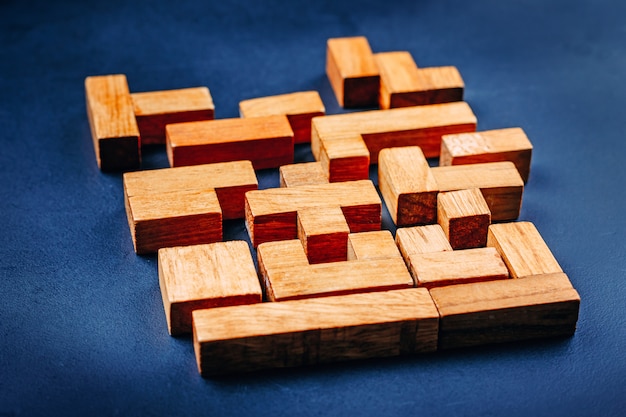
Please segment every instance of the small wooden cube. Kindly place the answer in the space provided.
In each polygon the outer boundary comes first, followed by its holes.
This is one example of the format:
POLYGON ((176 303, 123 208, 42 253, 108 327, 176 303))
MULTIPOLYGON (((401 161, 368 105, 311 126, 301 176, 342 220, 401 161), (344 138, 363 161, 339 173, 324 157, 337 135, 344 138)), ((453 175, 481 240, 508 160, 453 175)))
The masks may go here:
POLYGON ((334 262, 347 260, 348 236, 350 230, 340 207, 336 206, 324 207, 305 208, 297 211, 298 227, 297 232, 310 264, 334 262))
POLYGON ((320 150, 319 163, 330 182, 341 182, 369 179, 370 154, 365 144, 360 135, 353 135, 326 142, 323 145, 320 150))
POLYGON ((469 189, 439 193, 437 197, 437 221, 446 235, 453 249, 462 249, 477 248, 486 246, 488 229, 491 222, 491 214, 488 206, 480 190, 475 188, 469 189))
POLYGON ((327 175, 319 162, 311 162, 307 163, 301 163, 284 165, 279 168, 279 175, 280 187, 294 187, 306 185, 324 184, 329 182, 327 175))

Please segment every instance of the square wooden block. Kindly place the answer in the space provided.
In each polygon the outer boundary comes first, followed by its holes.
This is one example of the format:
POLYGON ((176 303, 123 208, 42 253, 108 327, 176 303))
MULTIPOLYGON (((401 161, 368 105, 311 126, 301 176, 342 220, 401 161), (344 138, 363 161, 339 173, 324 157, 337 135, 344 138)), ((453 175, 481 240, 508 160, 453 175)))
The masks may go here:
POLYGON ((474 188, 472 189, 462 190, 438 193, 437 202, 437 220, 447 237, 453 249, 462 249, 477 248, 486 246, 488 229, 491 222, 491 214, 483 195, 479 189, 474 188))

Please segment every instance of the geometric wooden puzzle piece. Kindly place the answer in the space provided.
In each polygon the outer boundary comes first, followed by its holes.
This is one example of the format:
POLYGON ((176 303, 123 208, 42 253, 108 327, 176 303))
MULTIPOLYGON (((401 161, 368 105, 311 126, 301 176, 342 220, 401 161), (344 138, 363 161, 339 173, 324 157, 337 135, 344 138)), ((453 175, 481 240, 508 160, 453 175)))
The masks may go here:
POLYGON ((329 182, 327 177, 319 162, 309 162, 307 163, 301 163, 284 165, 279 168, 280 187, 294 187, 306 185, 324 184, 329 182))
POLYGON ((169 333, 175 335, 192 332, 191 314, 192 310, 234 305, 258 303, 262 301, 262 292, 247 243, 243 240, 182 247, 171 247, 160 249, 158 255, 159 280, 169 333))
POLYGON ((311 264, 343 261, 347 260, 348 236, 350 229, 339 206, 332 206, 330 207, 317 207, 305 208, 297 211, 297 233, 308 259, 311 264))
POLYGON ((317 160, 329 182, 339 182, 360 180, 369 178, 370 153, 361 136, 362 135, 355 134, 330 141, 320 142, 320 156, 317 160))
POLYGON ((377 66, 369 44, 365 37, 357 37, 333 38, 327 40, 326 73, 340 106, 347 108, 366 107, 376 107, 378 103, 378 97, 380 82, 380 78, 377 66))
POLYGON ((165 126, 169 124, 205 120, 212 120, 214 116, 214 103, 207 87, 197 87, 172 90, 145 92, 131 94, 136 118, 140 133, 141 145, 165 144, 165 126))
POLYGON ((306 268, 309 264, 307 257, 301 242, 295 238, 291 240, 286 240, 267 242, 260 244, 257 248, 257 257, 258 271, 262 287, 265 295, 268 285, 267 281, 268 277, 268 269, 286 269, 294 267, 306 268))
POLYGON ((401 228, 396 231, 396 243, 407 265, 410 265, 410 256, 414 254, 422 254, 436 252, 449 251, 453 250, 444 232, 439 224, 420 226, 405 228, 401 228))
POLYGON ((379 97, 379 104, 382 109, 451 102, 463 100, 464 83, 456 67, 451 66, 424 68, 418 68, 409 52, 398 51, 392 52, 378 53, 374 55, 380 72, 381 80, 381 87, 379 97))
POLYGON ((348 234, 348 251, 347 260, 389 259, 390 258, 401 258, 402 256, 397 247, 390 231, 386 230, 357 233, 348 234))
POLYGON ((294 153, 293 132, 285 115, 248 118, 235 118, 171 124, 166 126, 166 148, 171 167, 241 160, 250 160, 255 169, 277 168, 282 165, 293 163, 294 153))
POLYGON ((490 224, 491 214, 483 196, 478 188, 469 189, 439 193, 437 197, 437 220, 447 237, 453 249, 461 249, 478 248, 486 246, 488 229, 490 224))
POLYGON ((514 163, 525 183, 528 181, 532 150, 532 145, 522 128, 508 128, 478 132, 444 135, 442 139, 440 162, 440 166, 482 163, 487 162, 510 161, 514 163))
POLYGON ((85 79, 85 85, 86 105, 96 158, 99 168, 103 171, 123 171, 139 169, 141 161, 139 131, 133 109, 133 105, 125 74, 116 75, 90 76, 85 79))
POLYGON ((437 201, 438 187, 424 154, 419 147, 384 148, 379 154, 378 173, 379 188, 392 219, 398 227, 409 226, 419 224, 431 224, 437 221, 437 201))
POLYGON ((240 101, 239 105, 240 115, 245 118, 254 117, 259 117, 275 115, 285 115, 288 119, 294 134, 294 143, 309 143, 311 136, 311 119, 317 116, 321 116, 325 114, 325 108, 321 99, 317 91, 306 91, 252 99, 240 101))
POLYGON ((312 365, 349 360, 392 356, 435 351, 437 344, 439 315, 427 290, 414 288, 384 292, 327 297, 272 303, 264 303, 193 311, 194 346, 199 372, 204 376, 251 371, 269 368, 279 368, 312 365))

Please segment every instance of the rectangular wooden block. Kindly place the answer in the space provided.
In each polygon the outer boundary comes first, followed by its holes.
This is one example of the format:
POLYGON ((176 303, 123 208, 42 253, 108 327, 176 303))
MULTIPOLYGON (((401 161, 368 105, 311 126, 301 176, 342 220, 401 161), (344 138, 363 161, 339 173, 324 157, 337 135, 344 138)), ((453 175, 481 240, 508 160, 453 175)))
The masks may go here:
MULTIPOLYGON (((261 243, 257 248, 257 259, 259 275, 264 293, 267 294, 268 281, 268 270, 281 269, 288 269, 294 267, 305 269, 310 265, 301 242, 297 239, 285 240, 261 243)), ((269 298, 266 295, 265 299, 269 298)))
POLYGON ((443 135, 440 162, 441 166, 482 163, 487 162, 510 161, 514 163, 525 183, 528 181, 530 169, 532 150, 532 145, 522 128, 507 128, 480 132, 443 135))
POLYGON ((348 236, 348 260, 366 260, 381 259, 402 258, 391 233, 387 230, 376 231, 359 233, 353 233, 348 236))
POLYGON ((328 178, 320 163, 318 162, 310 162, 308 163, 301 163, 284 165, 279 168, 279 175, 280 187, 296 187, 306 185, 324 184, 329 182, 328 178))
POLYGON ((304 91, 280 95, 243 100, 239 104, 240 115, 245 118, 254 117, 260 117, 276 115, 285 115, 288 119, 294 134, 294 141, 296 144, 301 143, 309 143, 311 139, 311 119, 317 116, 321 116, 325 114, 325 108, 318 92, 316 91, 304 91))
POLYGON ((297 231, 298 237, 302 244, 310 264, 334 262, 347 260, 348 236, 350 230, 342 211, 339 206, 325 207, 305 208, 297 211, 297 231))
POLYGON ((421 254, 453 250, 444 232, 439 224, 420 226, 397 229, 396 236, 396 243, 407 265, 410 266, 410 256, 414 254, 421 254))
POLYGON ((438 193, 437 200, 437 221, 442 228, 448 239, 453 249, 461 249, 478 248, 486 246, 488 229, 491 222, 491 214, 486 202, 480 190, 476 188, 438 193))
POLYGON ((369 44, 365 37, 332 38, 327 40, 326 73, 338 101, 340 105, 346 108, 367 107, 376 107, 378 103, 378 96, 380 81, 380 75, 369 44))
POLYGON ((431 289, 430 293, 440 313, 439 349, 457 348, 494 343, 511 342, 528 339, 572 335, 575 331, 579 308, 580 298, 564 273, 535 275, 524 279, 514 279, 456 285, 431 289))
POLYGON ((419 147, 385 148, 379 154, 378 174, 379 188, 392 219, 397 226, 401 227, 422 224, 431 224, 437 221, 437 201, 438 187, 425 156, 419 147))
POLYGON ((262 292, 247 243, 243 241, 233 241, 183 247, 172 247, 160 249, 158 255, 159 280, 169 333, 173 335, 192 333, 192 310, 262 302, 262 292))
POLYGON ((326 297, 277 303, 267 303, 194 311, 193 315, 194 331, 194 345, 199 371, 203 376, 250 371, 271 368, 311 365, 331 362, 434 351, 437 345, 438 313, 426 289, 407 289, 385 292, 326 297))
POLYGON ((266 117, 219 119, 218 120, 172 124, 166 126, 166 146, 169 162, 172 167, 242 160, 250 160, 255 169, 277 168, 282 165, 293 163, 294 152, 293 133, 286 116, 268 116, 266 117))
POLYGON ((102 171, 123 171, 139 169, 141 161, 139 131, 135 117, 133 105, 125 74, 93 76, 85 78, 85 86, 86 104, 97 163, 102 171))
POLYGON ((214 104, 208 88, 203 87, 136 93, 131 94, 135 114, 141 137, 141 145, 166 144, 165 126, 168 124, 207 120, 212 120, 214 116, 214 104))
POLYGON ((320 150, 319 163, 330 182, 340 182, 361 180, 369 178, 370 154, 365 143, 360 135, 354 135, 325 142, 320 145, 320 150))

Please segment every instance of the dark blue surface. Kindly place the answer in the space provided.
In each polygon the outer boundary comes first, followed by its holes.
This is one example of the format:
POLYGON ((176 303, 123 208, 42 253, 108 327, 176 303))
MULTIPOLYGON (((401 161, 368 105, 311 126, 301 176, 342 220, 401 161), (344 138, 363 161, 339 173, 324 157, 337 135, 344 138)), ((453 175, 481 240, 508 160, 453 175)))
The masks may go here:
MULTIPOLYGON (((57 2, 0 0, 0 416, 89 415, 292 415, 565 416, 622 416, 626 407, 626 222, 625 167, 626 137, 626 3, 617 1, 474 1, 235 1, 57 2), (101 174, 96 165, 85 112, 83 82, 87 75, 126 73, 133 92, 207 85, 216 104, 216 118, 236 117, 241 99, 308 89, 319 89, 329 114, 340 111, 324 73, 326 39, 330 37, 366 35, 374 51, 409 50, 420 66, 457 65, 466 83, 466 98, 478 117, 480 130, 520 125, 536 147, 520 219, 534 222, 582 297, 578 330, 573 338, 481 348, 405 358, 381 359, 312 368, 276 371, 212 380, 202 379, 197 372, 191 340, 167 335, 159 290, 155 257, 139 257, 134 254, 124 211, 121 176, 101 174)), ((164 166, 166 161, 161 148, 146 156, 145 167, 164 166)), ((243 226, 235 221, 228 226, 227 238, 245 237, 243 226)), ((264 172, 263 185, 275 183, 276 174, 264 172)), ((300 149, 298 160, 311 160, 306 149, 300 149)))

